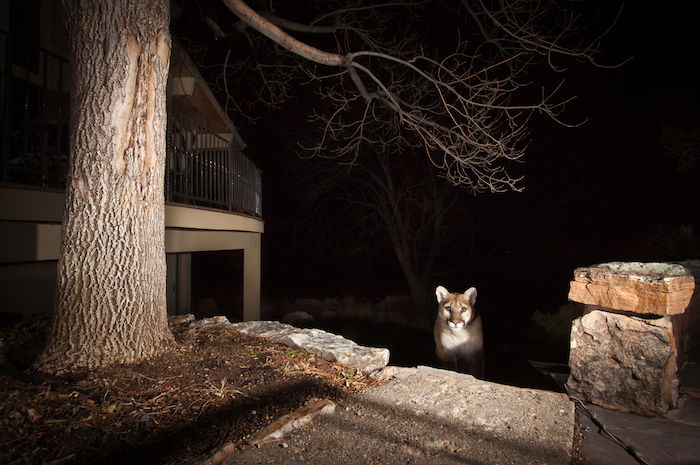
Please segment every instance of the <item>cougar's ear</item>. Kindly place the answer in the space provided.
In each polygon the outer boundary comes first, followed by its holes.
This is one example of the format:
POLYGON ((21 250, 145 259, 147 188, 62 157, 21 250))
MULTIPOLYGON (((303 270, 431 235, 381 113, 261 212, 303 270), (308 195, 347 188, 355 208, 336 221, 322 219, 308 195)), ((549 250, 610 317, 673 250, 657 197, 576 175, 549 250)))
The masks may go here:
POLYGON ((475 287, 471 287, 466 291, 464 293, 465 298, 468 300, 469 304, 473 306, 475 303, 477 295, 477 291, 475 287))
POLYGON ((435 291, 437 299, 437 302, 440 303, 446 298, 449 293, 449 292, 446 288, 442 286, 438 286, 435 291))

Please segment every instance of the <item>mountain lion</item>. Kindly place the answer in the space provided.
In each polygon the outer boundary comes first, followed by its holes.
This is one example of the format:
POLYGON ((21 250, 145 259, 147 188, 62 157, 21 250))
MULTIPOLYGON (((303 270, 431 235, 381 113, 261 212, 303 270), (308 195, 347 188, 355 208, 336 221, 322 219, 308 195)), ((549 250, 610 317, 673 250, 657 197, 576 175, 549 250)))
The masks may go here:
POLYGON ((469 288, 464 294, 452 293, 442 286, 437 286, 436 295, 439 305, 434 330, 437 357, 446 366, 457 371, 471 374, 479 379, 484 377, 484 359, 482 325, 481 318, 475 308, 475 303, 477 292, 474 287, 469 288))

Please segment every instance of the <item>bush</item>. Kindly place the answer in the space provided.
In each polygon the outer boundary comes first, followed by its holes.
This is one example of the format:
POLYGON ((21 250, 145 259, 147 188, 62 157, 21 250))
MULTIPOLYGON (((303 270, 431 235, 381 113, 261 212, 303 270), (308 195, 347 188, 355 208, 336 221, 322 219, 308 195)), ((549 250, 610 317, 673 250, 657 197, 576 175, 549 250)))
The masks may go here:
MULTIPOLYGON (((321 300, 317 299, 309 298, 300 298, 294 300, 290 307, 289 312, 299 311, 303 311, 308 313, 317 318, 321 318, 324 308, 324 304, 321 300)), ((287 313, 287 309, 285 309, 285 313, 287 313)))
POLYGON ((413 305, 410 298, 406 296, 388 296, 385 297, 377 303, 377 311, 383 321, 398 323, 406 323, 412 315, 413 305))
POLYGON ((568 345, 570 337, 571 325, 572 321, 583 314, 583 305, 581 304, 572 302, 559 307, 557 311, 553 313, 547 313, 537 310, 532 314, 532 319, 536 326, 539 333, 543 333, 548 342, 556 344, 564 344, 568 345))

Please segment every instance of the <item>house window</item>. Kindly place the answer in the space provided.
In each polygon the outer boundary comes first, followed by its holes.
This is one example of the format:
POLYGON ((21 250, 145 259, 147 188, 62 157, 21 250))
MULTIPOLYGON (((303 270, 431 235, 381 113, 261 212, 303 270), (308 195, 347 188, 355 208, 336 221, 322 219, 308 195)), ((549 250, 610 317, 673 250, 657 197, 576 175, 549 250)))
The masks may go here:
POLYGON ((5 60, 0 71, 2 79, 0 93, 0 180, 6 182, 47 187, 64 187, 67 170, 69 98, 67 91, 68 64, 67 59, 43 48, 40 43, 40 28, 41 16, 39 0, 12 0, 9 5, 9 31, 0 31, 2 52, 5 60))
POLYGON ((39 32, 40 28, 40 4, 39 0, 10 0, 10 55, 12 63, 30 72, 39 73, 39 42, 40 36, 39 32))

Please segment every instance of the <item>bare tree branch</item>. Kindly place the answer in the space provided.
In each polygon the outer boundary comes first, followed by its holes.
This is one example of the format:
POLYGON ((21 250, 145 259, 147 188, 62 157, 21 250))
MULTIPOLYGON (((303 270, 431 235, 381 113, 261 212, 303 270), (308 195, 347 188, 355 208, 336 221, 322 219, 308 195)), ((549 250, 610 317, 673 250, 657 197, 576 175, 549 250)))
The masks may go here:
POLYGON ((392 134, 392 144, 413 148, 422 145, 431 161, 451 184, 465 187, 474 192, 521 190, 521 178, 508 173, 512 163, 521 160, 529 143, 527 125, 532 114, 544 114, 559 124, 570 125, 563 118, 563 113, 571 98, 559 98, 561 83, 550 90, 541 89, 539 98, 523 100, 523 90, 534 87, 527 78, 533 66, 544 59, 555 72, 565 68, 554 60, 561 57, 597 64, 596 57, 600 47, 600 33, 584 41, 586 28, 574 12, 540 0, 463 0, 460 9, 448 4, 448 13, 463 16, 466 27, 455 27, 450 52, 444 39, 451 31, 443 31, 440 40, 428 41, 417 33, 419 27, 409 24, 398 36, 394 29, 401 19, 418 19, 423 12, 442 7, 438 3, 394 2, 372 5, 355 0, 341 8, 325 1, 332 11, 321 14, 307 24, 285 19, 269 12, 258 14, 241 0, 222 0, 245 23, 281 47, 275 50, 276 63, 255 65, 269 102, 278 106, 297 77, 297 71, 318 84, 321 96, 332 105, 327 109, 315 108, 309 121, 324 128, 323 135, 305 147, 312 156, 343 158, 346 163, 354 163, 364 147, 387 143, 382 134, 392 134), (296 39, 280 28, 295 32, 329 34, 335 43, 335 51, 325 51, 296 39), (286 52, 303 57, 307 63, 294 62, 286 52), (396 130, 376 131, 388 124, 396 130), (336 68, 340 71, 326 72, 324 67, 336 68), (310 67, 308 61, 320 66, 310 67))
POLYGON ((257 13, 240 0, 222 0, 231 10, 235 14, 244 22, 283 47, 311 61, 328 66, 342 66, 344 61, 343 57, 337 54, 325 52, 310 46, 294 38, 280 29, 271 22, 257 13))

